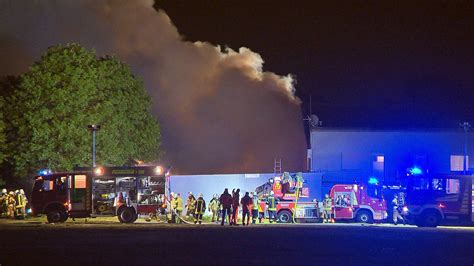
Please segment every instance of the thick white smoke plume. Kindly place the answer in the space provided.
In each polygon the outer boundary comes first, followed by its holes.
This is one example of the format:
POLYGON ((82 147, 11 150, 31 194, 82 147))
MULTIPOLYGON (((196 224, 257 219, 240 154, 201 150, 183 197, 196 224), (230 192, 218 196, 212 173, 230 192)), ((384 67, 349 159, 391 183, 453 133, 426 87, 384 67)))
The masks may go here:
POLYGON ((164 11, 156 11, 152 6, 152 1, 111 0, 67 1, 0 0, 0 75, 17 75, 25 72, 34 60, 38 60, 47 47, 61 43, 76 42, 90 49, 94 48, 99 55, 114 54, 131 66, 134 73, 143 78, 147 89, 153 100, 153 112, 161 123, 163 146, 165 150, 164 160, 182 173, 243 172, 273 171, 273 158, 282 158, 284 170, 303 170, 305 163, 305 139, 299 101, 294 95, 293 80, 291 76, 281 76, 262 70, 263 61, 259 54, 243 47, 236 51, 202 42, 185 42, 164 11))

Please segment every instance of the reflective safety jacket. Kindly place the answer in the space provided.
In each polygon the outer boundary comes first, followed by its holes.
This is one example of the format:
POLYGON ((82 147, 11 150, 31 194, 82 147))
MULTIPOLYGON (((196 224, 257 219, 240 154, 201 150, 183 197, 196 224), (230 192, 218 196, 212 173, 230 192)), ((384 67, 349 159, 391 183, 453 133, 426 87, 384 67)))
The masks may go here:
POLYGON ((278 204, 277 199, 273 196, 268 196, 266 203, 268 206, 268 210, 271 211, 276 211, 276 205, 278 204))
POLYGON ((205 211, 206 205, 205 200, 201 197, 200 197, 196 200, 195 205, 195 214, 203 214, 205 211))
POLYGON ((214 199, 211 199, 209 206, 210 211, 215 211, 219 210, 219 203, 217 198, 212 198, 214 199))
POLYGON ((254 195, 253 198, 252 206, 252 210, 259 210, 260 206, 259 205, 259 200, 257 195, 254 195))
POLYGON ((181 197, 179 195, 175 200, 175 210, 180 211, 184 210, 183 209, 183 202, 181 197))
POLYGON ((324 207, 323 205, 325 211, 331 211, 332 209, 332 200, 329 196, 328 198, 325 198, 323 203, 324 207))
POLYGON ((26 207, 26 199, 25 195, 19 194, 17 194, 16 197, 16 205, 19 209, 20 208, 26 207))

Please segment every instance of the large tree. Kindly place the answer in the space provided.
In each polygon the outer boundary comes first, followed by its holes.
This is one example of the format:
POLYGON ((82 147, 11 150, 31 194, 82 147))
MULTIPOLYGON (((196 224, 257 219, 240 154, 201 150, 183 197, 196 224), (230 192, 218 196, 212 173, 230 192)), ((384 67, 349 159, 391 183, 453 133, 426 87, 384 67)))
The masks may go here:
POLYGON ((133 159, 148 161, 157 161, 160 155, 160 130, 158 122, 150 115, 151 101, 147 94, 142 81, 133 75, 127 66, 114 57, 97 58, 96 54, 76 44, 51 46, 40 60, 32 65, 27 73, 20 77, 18 88, 8 98, 7 110, 9 125, 14 132, 15 138, 9 141, 12 161, 18 174, 25 175, 39 168, 48 167, 54 170, 70 170, 76 165, 91 165, 91 134, 86 127, 91 124, 101 124, 101 130, 97 132, 97 163, 101 165, 121 165, 133 159))

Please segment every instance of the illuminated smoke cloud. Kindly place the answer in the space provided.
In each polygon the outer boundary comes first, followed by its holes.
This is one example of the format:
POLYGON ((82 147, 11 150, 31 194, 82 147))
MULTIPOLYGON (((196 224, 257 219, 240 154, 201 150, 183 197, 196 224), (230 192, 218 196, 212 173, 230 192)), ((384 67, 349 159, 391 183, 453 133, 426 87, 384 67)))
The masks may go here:
POLYGON ((152 1, 97 1, 48 1, 0 1, 0 55, 2 59, 0 66, 0 75, 20 74, 50 46, 60 43, 76 42, 90 49, 94 48, 100 54, 114 54, 131 66, 134 73, 143 78, 147 89, 154 100, 153 111, 161 123, 163 145, 165 152, 164 161, 172 165, 179 173, 252 172, 273 172, 273 158, 282 157, 284 170, 304 170, 306 147, 299 101, 294 95, 293 78, 262 71, 263 61, 260 55, 243 46, 237 51, 203 42, 185 42, 165 12, 153 10, 152 1))

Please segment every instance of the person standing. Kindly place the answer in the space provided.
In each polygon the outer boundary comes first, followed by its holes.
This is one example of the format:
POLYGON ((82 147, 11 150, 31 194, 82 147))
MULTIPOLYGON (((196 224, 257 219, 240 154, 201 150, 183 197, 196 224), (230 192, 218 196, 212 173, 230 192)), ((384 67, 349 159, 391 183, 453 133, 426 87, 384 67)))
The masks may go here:
POLYGON ((211 222, 215 222, 217 217, 217 221, 218 219, 219 205, 219 201, 217 195, 218 194, 214 194, 212 199, 211 200, 209 204, 209 208, 208 209, 212 214, 211 222))
POLYGON ((259 215, 259 210, 260 206, 258 197, 257 193, 252 193, 252 224, 256 224, 256 221, 259 215))
POLYGON ((186 212, 186 216, 193 216, 195 213, 195 209, 196 199, 193 194, 192 192, 188 192, 188 196, 187 201, 185 206, 187 210, 186 212))
POLYGON ((16 200, 15 198, 16 203, 15 210, 15 217, 18 219, 24 219, 26 216, 26 208, 27 200, 23 189, 20 189, 16 194, 16 200))
POLYGON ((232 218, 231 225, 239 225, 237 224, 238 218, 238 212, 240 201, 240 189, 238 189, 233 193, 232 200, 232 218))
POLYGON ((328 194, 326 194, 323 203, 323 222, 327 223, 331 222, 332 204, 332 199, 330 198, 328 194))
POLYGON ((406 222, 406 221, 401 214, 402 204, 400 204, 400 200, 397 194, 395 194, 393 200, 392 199, 393 209, 393 219, 394 225, 397 225, 399 220, 401 220, 405 226, 406 222))
POLYGON ((183 210, 183 201, 181 197, 180 193, 177 193, 177 194, 174 207, 176 213, 175 222, 176 223, 181 223, 181 221, 180 221, 183 210))
POLYGON ((274 222, 272 221, 277 222, 276 211, 276 205, 278 204, 278 200, 274 197, 274 193, 272 190, 267 198, 266 203, 266 204, 268 207, 269 222, 271 223, 274 222))
POLYGON ((203 194, 201 193, 195 203, 195 214, 194 219, 195 217, 194 224, 198 223, 201 224, 203 215, 206 209, 206 204, 204 199, 203 198, 203 194))
POLYGON ((7 214, 8 204, 7 200, 8 198, 8 194, 6 189, 2 189, 0 196, 0 218, 6 218, 7 214))
POLYGON ((243 198, 242 196, 241 203, 240 201, 242 208, 242 225, 245 225, 245 218, 247 218, 247 220, 246 225, 248 226, 249 225, 250 215, 250 209, 253 201, 251 197, 249 196, 249 192, 246 192, 244 196, 243 198))
POLYGON ((8 195, 7 202, 8 205, 7 210, 7 218, 12 218, 12 220, 15 216, 15 204, 16 206, 15 193, 12 191, 10 191, 8 195))
POLYGON ((223 226, 225 221, 226 216, 227 214, 229 221, 229 225, 231 222, 231 218, 230 214, 232 203, 232 197, 229 193, 227 188, 226 187, 224 191, 221 195, 219 199, 219 201, 222 207, 222 215, 221 226, 223 226))

